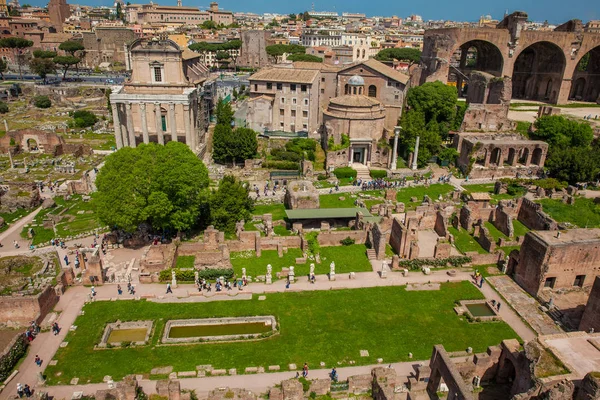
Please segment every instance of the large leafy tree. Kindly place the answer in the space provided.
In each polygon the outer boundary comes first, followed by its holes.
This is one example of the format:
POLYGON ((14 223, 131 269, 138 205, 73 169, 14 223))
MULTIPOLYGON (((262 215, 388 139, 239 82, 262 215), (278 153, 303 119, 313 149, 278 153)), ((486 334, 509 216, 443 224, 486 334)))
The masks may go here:
POLYGON ((236 222, 243 220, 249 220, 251 217, 251 211, 253 207, 253 200, 248 196, 249 192, 248 185, 241 182, 231 175, 226 175, 220 182, 217 191, 211 193, 210 200, 210 219, 212 224, 218 229, 227 232, 234 232, 236 222))
POLYGON ((66 56, 58 56, 53 59, 54 63, 62 66, 63 70, 63 79, 67 78, 66 77, 66 74, 68 70, 71 66, 76 65, 80 62, 80 58, 68 55, 66 56))
POLYGON ((20 79, 22 79, 22 71, 23 53, 24 49, 28 48, 33 46, 33 42, 19 37, 8 37, 0 39, 0 47, 4 48, 8 48, 13 51, 14 59, 16 60, 18 67, 20 79))
POLYGON ((532 138, 547 141, 551 147, 558 147, 562 148, 569 147, 586 147, 590 145, 593 139, 593 129, 588 123, 571 120, 564 117, 555 115, 556 116, 542 116, 534 122, 535 130, 531 135, 532 138))
POLYGON ((56 73, 56 66, 54 62, 51 58, 35 57, 29 63, 31 71, 35 73, 41 77, 45 83, 48 74, 56 73))
POLYGON ((390 48, 379 51, 375 58, 380 61, 388 61, 395 60, 408 62, 411 64, 419 62, 421 57, 421 51, 417 49, 411 48, 390 48))
POLYGON ((256 153, 258 144, 257 139, 257 133, 251 129, 247 128, 238 128, 234 130, 228 125, 220 124, 215 127, 213 138, 213 157, 215 161, 223 163, 241 161, 254 157, 256 153))
POLYGON ((80 42, 71 40, 63 42, 59 45, 59 49, 63 51, 73 58, 71 58, 71 62, 76 58, 79 60, 74 64, 78 72, 78 65, 80 61, 84 58, 86 53, 84 45, 80 42))
POLYGON ((232 108, 230 103, 224 101, 223 99, 219 99, 218 103, 217 103, 215 111, 216 121, 217 125, 225 125, 230 126, 234 119, 234 112, 232 108))
POLYGON ((563 147, 552 148, 544 166, 547 168, 549 175, 561 181, 566 181, 572 184, 597 180, 600 173, 600 153, 598 148, 578 147, 571 148, 563 147))
POLYGON ((97 183, 98 192, 95 200, 98 213, 102 221, 108 225, 131 232, 135 231, 142 222, 150 223, 155 229, 185 231, 193 227, 198 221, 204 191, 208 185, 208 171, 200 159, 183 143, 170 142, 164 146, 152 143, 141 145, 135 148, 126 147, 107 157, 105 164, 98 174, 97 183))

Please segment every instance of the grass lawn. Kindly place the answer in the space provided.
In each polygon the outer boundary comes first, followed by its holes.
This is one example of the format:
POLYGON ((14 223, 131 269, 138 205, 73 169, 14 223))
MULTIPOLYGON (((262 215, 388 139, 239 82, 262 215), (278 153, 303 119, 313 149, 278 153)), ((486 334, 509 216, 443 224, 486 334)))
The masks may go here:
POLYGON ((398 189, 397 197, 397 201, 405 203, 406 209, 413 209, 422 203, 424 195, 427 194, 431 199, 433 201, 437 200, 440 194, 444 196, 454 190, 453 186, 449 184, 435 184, 425 188, 424 186, 420 186, 398 189), (417 202, 414 203, 410 201, 411 197, 417 197, 417 202))
POLYGON ((285 208, 283 204, 272 204, 266 205, 256 204, 252 213, 254 215, 261 215, 269 213, 273 214, 272 215, 272 221, 281 220, 286 219, 285 208))
POLYGON ((18 208, 17 210, 11 213, 0 213, 0 218, 4 218, 4 224, 0 228, 0 232, 4 231, 14 222, 18 220, 27 215, 33 211, 33 209, 18 208))
POLYGON ((529 233, 530 229, 528 228, 522 223, 516 219, 513 219, 513 222, 514 236, 517 237, 525 236, 528 231, 529 233))
POLYGON ((481 254, 485 254, 487 253, 481 246, 467 231, 462 228, 458 230, 452 226, 448 228, 448 232, 454 236, 454 243, 456 247, 459 251, 463 253, 475 251, 481 254))
POLYGON ((543 211, 547 213, 558 222, 568 222, 582 228, 595 228, 600 227, 600 206, 594 204, 594 199, 576 198, 574 205, 564 204, 561 200, 547 199, 542 199, 538 201, 543 207, 543 211))
POLYGON ((372 271, 372 268, 366 254, 366 245, 354 244, 356 245, 342 246, 321 247, 320 249, 321 265, 316 266, 316 274, 329 273, 329 266, 332 261, 335 262, 335 269, 336 273, 344 273, 355 272, 372 271), (324 266, 326 270, 321 272, 324 266))
POLYGON ((178 256, 176 260, 176 264, 175 267, 178 268, 194 268, 195 256, 178 256))
POLYGON ((201 364, 210 364, 215 368, 236 368, 240 374, 246 367, 279 365, 285 370, 290 362, 301 366, 305 361, 312 368, 316 368, 322 360, 329 369, 333 366, 347 366, 352 359, 359 365, 375 364, 377 358, 383 358, 385 363, 409 360, 408 353, 412 353, 415 360, 429 359, 433 345, 442 343, 448 352, 465 350, 469 346, 476 352, 481 352, 505 339, 517 338, 516 334, 505 322, 469 323, 453 311, 455 300, 482 299, 482 294, 468 282, 442 284, 440 291, 407 291, 402 287, 386 287, 346 290, 296 292, 267 294, 265 301, 258 301, 256 295, 252 300, 224 301, 201 303, 155 303, 143 301, 97 301, 84 306, 85 313, 76 319, 77 330, 69 332, 65 340, 70 344, 58 350, 54 358, 59 362, 45 369, 49 385, 68 384, 73 377, 78 377, 81 382, 101 382, 105 374, 117 381, 129 374, 148 374, 152 368, 159 366, 173 366, 174 371, 191 371, 201 364), (274 315, 281 333, 266 339, 251 342, 207 343, 177 346, 158 346, 166 322, 172 319, 243 316, 274 315), (118 320, 125 321, 154 319, 154 329, 150 345, 119 349, 93 350, 94 345, 99 342, 106 324, 118 320), (369 351, 369 357, 359 357, 362 349, 369 351))
POLYGON ((500 238, 508 239, 508 237, 498 229, 491 223, 491 222, 488 221, 484 222, 484 225, 488 230, 490 234, 496 243, 497 243, 500 238))
MULTIPOLYGON (((351 208, 356 207, 355 202, 357 198, 351 196, 353 193, 343 192, 336 192, 336 193, 320 195, 319 197, 320 203, 320 208, 351 208), (340 196, 344 198, 344 200, 339 200, 340 196)), ((381 195, 381 190, 373 190, 371 191, 362 191, 361 193, 365 194, 376 195, 381 195)))

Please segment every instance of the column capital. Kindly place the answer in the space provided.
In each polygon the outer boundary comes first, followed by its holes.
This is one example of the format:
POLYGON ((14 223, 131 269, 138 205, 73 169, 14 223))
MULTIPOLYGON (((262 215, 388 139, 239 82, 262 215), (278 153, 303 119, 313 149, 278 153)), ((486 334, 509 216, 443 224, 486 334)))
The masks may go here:
POLYGON ((175 103, 170 103, 169 105, 169 109, 172 110, 176 109, 175 108, 175 103))
POLYGON ((126 102, 128 103, 125 103, 127 109, 131 110, 132 106, 132 103, 130 102, 126 102))
POLYGON ((145 110, 146 108, 146 103, 139 103, 139 106, 141 110, 145 110))

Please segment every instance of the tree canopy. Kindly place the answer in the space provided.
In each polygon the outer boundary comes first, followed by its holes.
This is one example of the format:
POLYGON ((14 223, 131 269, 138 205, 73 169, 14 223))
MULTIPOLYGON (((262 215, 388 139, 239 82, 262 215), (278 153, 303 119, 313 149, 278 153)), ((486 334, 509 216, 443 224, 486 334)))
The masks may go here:
POLYGON ((584 122, 580 123, 576 121, 568 119, 562 116, 556 115, 552 116, 543 116, 537 119, 534 124, 535 130, 530 136, 534 139, 543 140, 549 143, 550 147, 585 147, 590 145, 593 139, 593 129, 589 124, 584 122))
POLYGON ((287 57, 287 60, 292 61, 296 61, 315 62, 323 62, 323 59, 317 56, 309 54, 305 54, 295 53, 297 54, 292 54, 287 57))
POLYGON ((22 79, 22 75, 21 66, 23 61, 22 58, 22 50, 29 47, 33 46, 33 41, 29 40, 19 37, 8 37, 0 39, 0 48, 8 48, 12 49, 14 55, 18 65, 19 73, 20 78, 22 79))
POLYGON ((36 50, 33 52, 33 56, 36 58, 42 58, 51 59, 57 56, 57 53, 54 51, 36 50))
POLYGON ((253 201, 249 196, 249 189, 248 185, 241 182, 231 175, 226 175, 219 183, 218 190, 211 193, 210 200, 210 219, 212 224, 218 229, 227 232, 235 232, 235 224, 239 221, 244 220, 248 221, 251 217, 251 211, 253 207, 253 201))
POLYGON ((219 99, 217 103, 215 111, 216 121, 216 125, 225 125, 230 126, 234 119, 234 113, 232 109, 231 104, 226 102, 222 99, 219 99))
POLYGON ((215 161, 222 163, 241 161, 248 159, 253 158, 256 153, 258 144, 257 137, 257 132, 248 128, 236 128, 234 131, 229 125, 221 124, 216 124, 213 135, 213 157, 215 161))
POLYGON ((411 48, 390 48, 379 51, 375 58, 380 61, 393 61, 391 60, 405 61, 411 63, 419 63, 421 56, 421 51, 417 49, 411 48))
POLYGON ((306 52, 306 48, 304 46, 295 44, 277 44, 275 45, 266 46, 266 51, 268 55, 274 57, 281 56, 285 53, 290 54, 303 54, 306 52))
POLYGON ((31 71, 38 75, 45 81, 48 74, 56 73, 56 66, 54 62, 51 58, 41 57, 34 57, 29 63, 31 71))
POLYGON ((153 143, 140 145, 136 148, 125 147, 107 157, 105 164, 99 173, 96 181, 98 192, 94 200, 99 217, 107 225, 131 232, 135 231, 141 223, 147 222, 157 229, 172 229, 180 231, 188 230, 198 222, 202 200, 201 193, 208 187, 208 171, 200 159, 183 143, 170 142, 163 146, 153 143))
POLYGON ((73 56, 69 55, 67 56, 57 56, 53 58, 54 63, 61 65, 63 69, 63 80, 66 76, 66 74, 69 68, 74 65, 78 64, 81 60, 80 58, 73 56))
POLYGON ((224 51, 241 48, 241 40, 231 40, 227 42, 222 43, 218 43, 200 42, 194 43, 189 46, 190 50, 201 53, 208 52, 215 52, 224 51))

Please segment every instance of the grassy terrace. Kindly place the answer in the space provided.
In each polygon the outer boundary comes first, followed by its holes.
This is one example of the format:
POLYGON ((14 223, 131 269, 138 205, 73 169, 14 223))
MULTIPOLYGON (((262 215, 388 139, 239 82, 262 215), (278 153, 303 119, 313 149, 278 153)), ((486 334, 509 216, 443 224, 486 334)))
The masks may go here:
POLYGON ((593 199, 581 198, 577 198, 574 205, 564 204, 561 200, 547 199, 542 199, 538 201, 543 207, 543 211, 547 213, 558 222, 568 222, 582 228, 595 228, 600 227, 600 206, 595 204, 593 199))
MULTIPOLYGON (((291 248, 279 259, 276 250, 266 250, 261 252, 261 257, 256 257, 255 252, 251 251, 247 252, 231 253, 231 262, 237 276, 241 276, 242 268, 246 268, 246 273, 253 277, 266 274, 266 267, 269 263, 273 268, 273 278, 276 279, 275 274, 280 271, 285 267, 294 266, 296 276, 309 275, 310 263, 314 263, 314 260, 301 265, 295 263, 296 258, 302 257, 302 251, 297 248, 291 248)), ((357 245, 324 247, 320 247, 321 264, 315 264, 315 274, 329 274, 331 261, 334 261, 336 265, 336 273, 341 273, 373 271, 366 255, 366 247, 363 245, 357 245)))
POLYGON ((68 346, 59 349, 55 356, 59 363, 46 369, 48 384, 68 384, 73 377, 78 377, 81 382, 101 382, 106 374, 118 381, 128 374, 148 374, 152 368, 159 366, 173 366, 174 371, 191 371, 201 364, 210 364, 215 368, 237 368, 238 373, 242 373, 246 367, 278 365, 285 371, 289 363, 301 365, 306 361, 311 368, 317 368, 321 360, 330 368, 340 362, 346 367, 351 359, 360 365, 374 364, 380 356, 385 362, 408 361, 408 353, 412 352, 416 360, 429 359, 433 345, 442 343, 448 351, 459 351, 471 346, 474 352, 481 352, 504 339, 517 338, 516 333, 504 322, 470 323, 454 313, 453 309, 455 300, 483 298, 482 294, 468 282, 442 284, 441 291, 407 291, 402 287, 386 287, 363 289, 268 294, 266 300, 234 301, 199 303, 162 304, 143 301, 100 301, 87 304, 84 308, 85 315, 79 316, 74 324, 79 327, 67 335, 68 346), (272 315, 276 317, 281 334, 253 342, 206 343, 178 346, 162 346, 158 343, 168 319, 177 319, 252 315, 272 315), (100 350, 92 349, 100 340, 106 323, 118 320, 124 321, 154 319, 154 330, 148 346, 100 350), (362 349, 369 351, 369 357, 359 357, 362 349))

